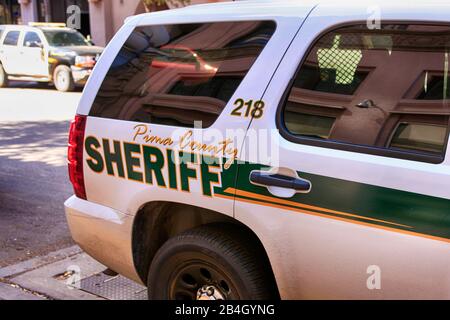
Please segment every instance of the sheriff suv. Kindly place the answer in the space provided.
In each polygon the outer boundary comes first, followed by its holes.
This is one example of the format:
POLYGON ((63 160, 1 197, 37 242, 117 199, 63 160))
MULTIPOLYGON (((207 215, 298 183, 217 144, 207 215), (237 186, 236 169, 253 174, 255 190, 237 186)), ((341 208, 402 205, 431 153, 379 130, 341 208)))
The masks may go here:
POLYGON ((65 202, 67 218, 74 239, 85 251, 116 272, 148 286, 149 299, 212 300, 265 299, 450 299, 450 81, 449 66, 450 38, 450 2, 449 1, 395 1, 375 2, 247 1, 195 6, 131 17, 107 47, 87 85, 70 132, 68 161, 75 195, 65 202))
POLYGON ((0 25, 0 87, 6 87, 9 80, 28 81, 34 81, 54 84, 58 91, 72 91, 78 86, 84 86, 104 48, 94 46, 78 31, 68 28, 64 24, 38 23, 30 23, 30 26, 8 25, 0 25))

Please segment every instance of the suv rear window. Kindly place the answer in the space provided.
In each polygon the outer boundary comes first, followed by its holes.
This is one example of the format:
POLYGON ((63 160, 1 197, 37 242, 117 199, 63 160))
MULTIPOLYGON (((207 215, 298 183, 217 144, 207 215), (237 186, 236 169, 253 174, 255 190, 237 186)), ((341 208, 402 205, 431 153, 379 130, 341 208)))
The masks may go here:
POLYGON ((450 27, 445 25, 400 24, 386 24, 376 30, 369 30, 366 25, 356 25, 343 27, 325 34, 313 45, 300 68, 289 94, 280 113, 280 128, 284 136, 291 141, 311 145, 433 163, 443 162, 447 145, 450 125, 450 75, 449 71, 450 41, 450 27))
POLYGON ((218 118, 271 37, 275 30, 275 22, 249 21, 251 22, 227 22, 200 24, 188 24, 138 27, 131 35, 115 59, 103 82, 91 109, 91 116, 182 127, 192 127, 200 125, 204 128, 210 127, 218 118))

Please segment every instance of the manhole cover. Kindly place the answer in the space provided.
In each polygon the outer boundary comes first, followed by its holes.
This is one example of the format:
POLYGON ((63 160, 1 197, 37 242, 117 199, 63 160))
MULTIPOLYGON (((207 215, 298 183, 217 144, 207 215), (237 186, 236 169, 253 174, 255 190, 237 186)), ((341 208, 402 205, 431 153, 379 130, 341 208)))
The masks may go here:
POLYGON ((109 300, 147 300, 147 288, 121 276, 109 276, 102 273, 100 273, 81 280, 80 287, 81 290, 109 300))

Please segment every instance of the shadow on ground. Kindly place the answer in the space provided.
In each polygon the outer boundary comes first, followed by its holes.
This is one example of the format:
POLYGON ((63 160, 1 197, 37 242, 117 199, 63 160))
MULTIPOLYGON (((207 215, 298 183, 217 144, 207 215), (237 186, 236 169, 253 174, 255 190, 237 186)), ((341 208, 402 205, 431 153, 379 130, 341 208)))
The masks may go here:
POLYGON ((69 233, 64 214, 63 203, 73 193, 68 178, 66 159, 68 132, 70 124, 67 120, 63 122, 32 122, 0 123, 0 267, 65 247, 73 244, 69 233))
MULTIPOLYGON (((10 81, 8 85, 8 88, 12 88, 13 89, 17 88, 26 89, 32 89, 53 90, 57 91, 53 84, 52 85, 48 83, 42 82, 36 82, 16 81, 10 81)), ((80 87, 76 87, 74 92, 82 92, 84 88, 80 87)))

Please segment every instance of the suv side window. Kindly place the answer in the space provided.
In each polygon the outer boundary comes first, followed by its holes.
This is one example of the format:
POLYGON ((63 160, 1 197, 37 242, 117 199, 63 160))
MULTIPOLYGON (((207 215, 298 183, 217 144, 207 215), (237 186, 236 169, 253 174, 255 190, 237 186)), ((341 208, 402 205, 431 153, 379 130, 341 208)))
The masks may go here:
POLYGON ((42 44, 41 38, 39 36, 36 32, 27 32, 24 38, 23 45, 24 46, 28 47, 34 44, 42 44))
POLYGON ((20 34, 20 31, 11 31, 6 34, 3 44, 6 46, 17 46, 20 34))
POLYGON ((311 145, 433 163, 441 163, 444 158, 450 129, 450 82, 449 73, 450 27, 442 25, 398 24, 386 24, 377 30, 369 30, 366 25, 355 25, 343 27, 325 34, 313 45, 301 66, 279 113, 279 126, 284 137, 295 142, 311 145))
POLYGON ((216 121, 271 37, 275 30, 275 22, 249 21, 251 22, 227 22, 200 24, 165 25, 139 27, 130 36, 113 63, 98 93, 91 110, 91 116, 182 127, 209 127, 216 121))

